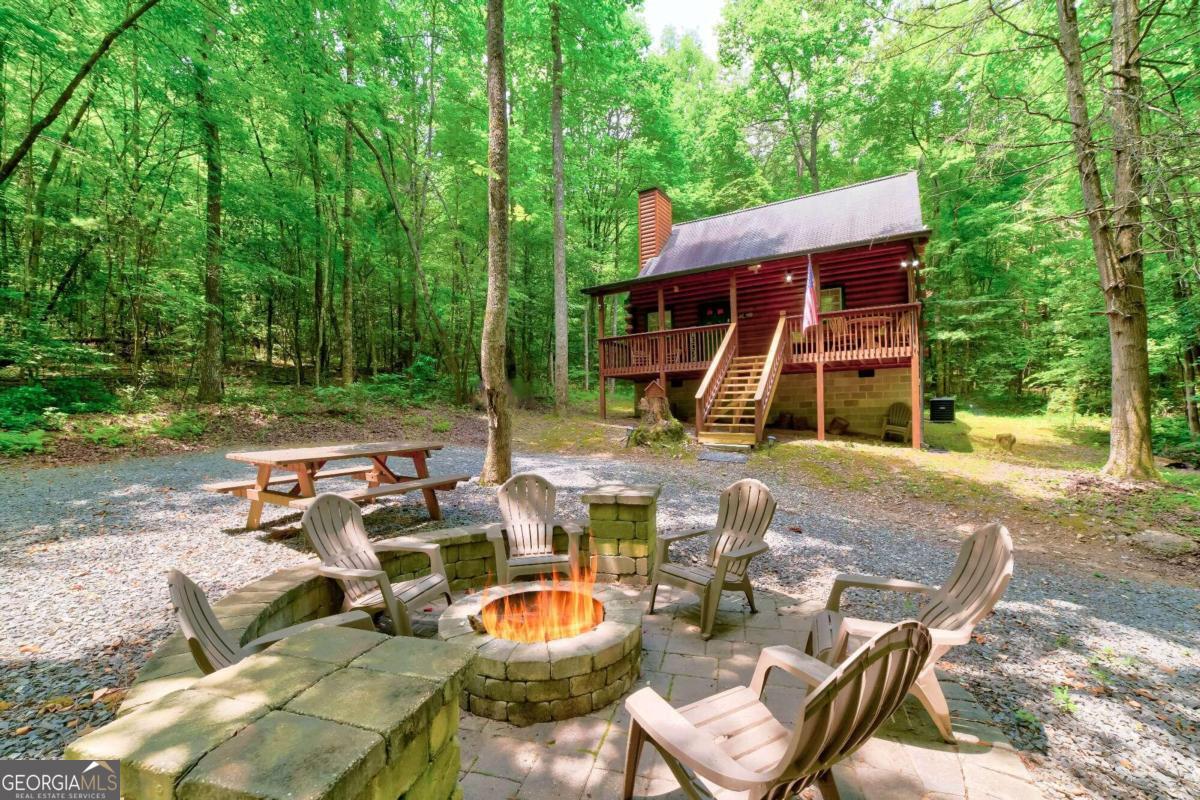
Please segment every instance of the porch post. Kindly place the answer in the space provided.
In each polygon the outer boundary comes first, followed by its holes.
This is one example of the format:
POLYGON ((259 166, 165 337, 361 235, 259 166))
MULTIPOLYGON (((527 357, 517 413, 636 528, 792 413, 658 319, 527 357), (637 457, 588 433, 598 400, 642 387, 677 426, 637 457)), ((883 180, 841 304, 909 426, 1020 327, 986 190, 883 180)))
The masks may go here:
MULTIPOLYGON (((737 298, 737 280, 736 271, 731 271, 730 275, 729 296, 730 318, 731 325, 738 323, 737 298)), ((735 328, 734 334, 735 338, 733 344, 736 346, 740 330, 735 328)))
POLYGON ((819 352, 816 367, 816 417, 817 441, 825 441, 825 400, 824 367, 821 354, 819 352))
POLYGON ((665 366, 665 350, 667 342, 664 333, 665 329, 665 306, 664 289, 661 283, 658 288, 657 296, 658 306, 658 353, 659 381, 664 390, 666 389, 665 366))
POLYGON ((605 374, 604 346, 603 344, 604 336, 606 296, 602 294, 597 297, 598 305, 597 321, 598 327, 597 340, 599 380, 599 407, 601 419, 606 419, 606 386, 607 382, 605 374))
POLYGON ((814 289, 816 293, 818 306, 817 325, 816 402, 817 410, 816 417, 817 437, 818 441, 825 441, 825 395, 824 372, 824 355, 825 333, 824 324, 819 312, 820 304, 821 281, 819 260, 813 259, 813 267, 814 289))
POLYGON ((910 372, 912 420, 911 448, 921 450, 923 437, 923 400, 921 368, 922 366, 920 334, 920 328, 917 310, 911 314, 913 329, 911 334, 913 343, 910 372))

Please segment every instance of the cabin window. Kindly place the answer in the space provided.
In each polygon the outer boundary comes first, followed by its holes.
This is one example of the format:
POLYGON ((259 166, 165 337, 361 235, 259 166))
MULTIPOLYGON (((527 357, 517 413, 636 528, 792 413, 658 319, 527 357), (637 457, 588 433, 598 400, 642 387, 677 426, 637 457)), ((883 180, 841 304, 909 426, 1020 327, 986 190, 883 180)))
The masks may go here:
POLYGON ((840 311, 844 309, 844 295, 843 288, 839 286, 822 288, 820 292, 820 312, 829 312, 840 311))
MULTIPOLYGON (((646 332, 654 332, 660 330, 658 315, 658 311, 654 311, 646 313, 646 332)), ((665 329, 673 329, 672 309, 665 309, 665 329)))
POLYGON ((730 322, 730 308, 727 300, 720 300, 718 301, 712 301, 700 304, 698 310, 699 326, 709 325, 721 324, 730 322))

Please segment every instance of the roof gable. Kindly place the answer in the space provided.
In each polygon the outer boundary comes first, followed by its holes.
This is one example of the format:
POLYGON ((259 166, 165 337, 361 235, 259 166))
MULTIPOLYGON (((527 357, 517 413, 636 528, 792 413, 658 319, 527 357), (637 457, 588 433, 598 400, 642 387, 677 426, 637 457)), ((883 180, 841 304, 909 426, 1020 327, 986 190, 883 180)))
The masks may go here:
POLYGON ((674 225, 670 236, 659 255, 647 261, 638 277, 643 278, 699 269, 756 262, 927 232, 922 219, 916 172, 909 172, 761 206, 674 225))

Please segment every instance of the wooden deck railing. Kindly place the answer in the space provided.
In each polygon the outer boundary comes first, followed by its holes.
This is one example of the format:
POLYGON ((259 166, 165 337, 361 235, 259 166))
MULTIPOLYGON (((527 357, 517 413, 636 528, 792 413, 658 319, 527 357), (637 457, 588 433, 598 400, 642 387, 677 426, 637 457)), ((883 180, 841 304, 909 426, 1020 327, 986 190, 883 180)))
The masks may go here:
POLYGON ((754 397, 755 409, 755 441, 762 441, 766 421, 786 355, 787 318, 781 314, 773 335, 754 397))
POLYGON ((803 332, 801 315, 788 317, 788 340, 790 344, 790 364, 888 360, 911 356, 914 344, 917 340, 916 323, 919 304, 912 303, 821 313, 819 329, 803 332))
POLYGON ((667 373, 706 370, 717 352, 731 324, 719 324, 603 338, 600 342, 604 377, 653 374, 661 371, 667 373))
POLYGON ((696 405, 695 423, 698 429, 702 425, 719 394, 724 377, 732 360, 737 354, 737 322, 729 326, 695 395, 696 405))

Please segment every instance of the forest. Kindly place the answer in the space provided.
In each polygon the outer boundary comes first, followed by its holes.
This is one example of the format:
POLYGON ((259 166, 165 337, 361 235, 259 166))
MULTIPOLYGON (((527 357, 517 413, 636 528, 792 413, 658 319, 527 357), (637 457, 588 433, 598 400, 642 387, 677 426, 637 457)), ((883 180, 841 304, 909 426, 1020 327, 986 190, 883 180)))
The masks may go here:
POLYGON ((197 403, 219 402, 233 374, 285 386, 379 385, 420 376, 440 401, 478 403, 488 301, 489 183, 504 185, 507 300, 499 319, 505 374, 518 399, 549 404, 594 381, 595 321, 579 289, 636 274, 636 191, 652 184, 669 191, 681 221, 910 170, 918 171, 931 239, 924 261, 927 392, 1009 409, 1114 415, 1114 437, 1132 441, 1124 475, 1145 476, 1148 447, 1194 449, 1199 430, 1194 389, 1200 353, 1200 8, 1194 0, 1048 4, 1017 1, 727 0, 713 59, 693 35, 669 31, 656 44, 635 1, 533 0, 506 8, 499 101, 508 132, 503 173, 489 159, 488 26, 483 4, 424 0, 143 0, 3 0, 0 14, 0 436, 29 436, 106 388, 159 386, 197 403))

